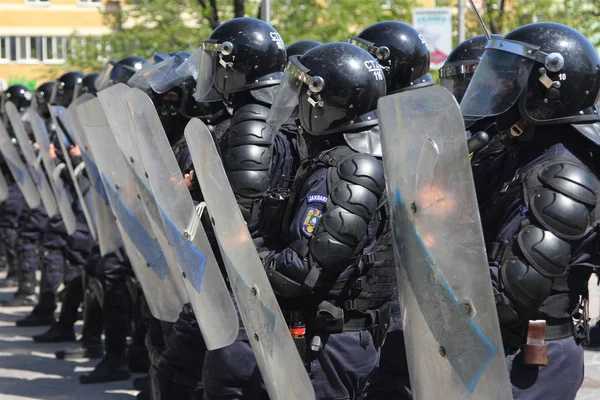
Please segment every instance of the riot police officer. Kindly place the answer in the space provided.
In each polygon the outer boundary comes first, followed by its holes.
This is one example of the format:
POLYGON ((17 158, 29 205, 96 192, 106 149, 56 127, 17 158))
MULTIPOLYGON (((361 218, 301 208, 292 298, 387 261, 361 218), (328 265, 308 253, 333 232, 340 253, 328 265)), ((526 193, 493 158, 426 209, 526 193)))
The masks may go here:
MULTIPOLYGON (((370 26, 365 29, 356 37, 349 37, 347 41, 364 49, 377 59, 385 74, 388 94, 425 87, 433 84, 433 78, 429 75, 430 65, 430 57, 426 42, 422 35, 415 29, 407 24, 395 21, 385 21, 370 26)), ((407 362, 404 347, 404 338, 397 292, 395 293, 391 304, 394 323, 388 331, 386 342, 381 351, 380 363, 370 383, 367 398, 372 399, 385 399, 389 398, 400 399, 410 397, 410 385, 407 362)), ((379 138, 376 134, 370 142, 379 144, 379 138)), ((380 155, 380 148, 376 153, 380 155)))
MULTIPOLYGON (((357 399, 361 396, 368 378, 376 367, 379 348, 382 344, 390 321, 390 301, 393 290, 394 265, 391 261, 388 220, 383 207, 377 208, 384 197, 385 184, 382 164, 373 154, 353 150, 347 139, 354 134, 369 139, 365 132, 377 128, 376 106, 378 98, 386 93, 385 75, 376 60, 364 50, 346 43, 331 43, 314 48, 300 57, 291 57, 282 85, 272 109, 271 122, 285 121, 297 106, 300 125, 302 153, 306 155, 296 175, 282 227, 285 239, 281 248, 272 251, 264 260, 265 269, 285 315, 290 317, 290 325, 306 327, 304 346, 300 350, 314 385, 317 398, 357 399)), ((204 381, 207 392, 209 384, 206 372, 204 381)), ((247 395, 243 388, 237 388, 238 394, 247 395)))
POLYGON ((596 234, 599 180, 595 158, 598 152, 598 112, 583 112, 594 105, 600 88, 600 58, 591 42, 575 29, 555 23, 534 23, 514 30, 501 39, 490 40, 461 104, 466 123, 486 117, 495 117, 498 131, 505 139, 507 155, 498 171, 499 181, 489 201, 480 207, 492 279, 503 338, 515 399, 551 398, 574 399, 583 379, 583 345, 587 340, 587 284, 594 267, 598 266, 596 234))
MULTIPOLYGON (((125 250, 121 248, 115 252, 107 254, 101 258, 96 266, 95 277, 100 284, 96 289, 103 300, 103 317, 105 337, 105 355, 92 372, 79 377, 80 383, 89 384, 125 380, 131 375, 126 354, 127 350, 127 337, 131 329, 134 295, 133 271, 125 250)), ((142 68, 146 60, 138 56, 128 56, 119 60, 108 63, 103 72, 96 78, 95 87, 99 91, 119 82, 125 83, 138 71, 142 68)))
MULTIPOLYGON (((4 158, 2 158, 1 167, 8 185, 8 197, 0 206, 0 247, 9 270, 8 281, 4 283, 7 287, 16 281, 18 289, 14 296, 10 301, 3 303, 4 306, 36 305, 37 297, 34 290, 36 285, 35 276, 31 274, 23 274, 16 250, 16 244, 18 237, 18 231, 23 214, 28 208, 25 203, 23 196, 8 168, 4 158)), ((8 119, 4 110, 4 104, 8 101, 12 101, 20 112, 24 112, 31 104, 31 92, 24 85, 11 85, 2 95, 1 106, 2 122, 7 126, 8 119)))

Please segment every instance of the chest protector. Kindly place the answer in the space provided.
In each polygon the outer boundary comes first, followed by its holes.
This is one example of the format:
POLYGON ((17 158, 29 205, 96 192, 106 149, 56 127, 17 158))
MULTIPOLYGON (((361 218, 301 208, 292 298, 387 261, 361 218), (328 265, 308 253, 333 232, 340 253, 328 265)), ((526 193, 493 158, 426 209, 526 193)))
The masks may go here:
POLYGON ((295 189, 301 188, 316 169, 326 167, 328 197, 321 220, 308 244, 295 242, 289 245, 303 257, 308 257, 310 271, 302 286, 312 292, 314 303, 318 303, 314 324, 316 330, 331 333, 368 329, 373 333, 373 326, 380 324, 378 329, 384 330, 385 321, 389 321, 389 304, 395 285, 395 272, 391 226, 386 207, 384 171, 380 160, 370 155, 358 153, 346 146, 340 146, 323 152, 316 158, 305 163, 296 180, 295 189))

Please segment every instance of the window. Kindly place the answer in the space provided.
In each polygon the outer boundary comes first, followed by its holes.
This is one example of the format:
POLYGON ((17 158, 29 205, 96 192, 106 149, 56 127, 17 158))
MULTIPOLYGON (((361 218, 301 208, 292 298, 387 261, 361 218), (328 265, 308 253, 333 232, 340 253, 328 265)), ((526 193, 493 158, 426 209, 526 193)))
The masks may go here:
POLYGON ((81 5, 101 5, 101 0, 78 0, 78 4, 81 5))
POLYGON ((17 37, 16 40, 17 48, 17 52, 16 57, 17 61, 25 62, 29 63, 34 62, 38 62, 41 58, 42 54, 42 42, 41 38, 31 37, 28 36, 24 37, 17 37))
POLYGON ((46 37, 42 39, 44 44, 43 49, 43 61, 47 63, 60 63, 64 62, 67 56, 67 37, 46 37))
POLYGON ((50 0, 27 0, 25 1, 27 5, 37 5, 46 6, 50 5, 50 0))
POLYGON ((11 59, 10 42, 10 37, 0 37, 0 62, 7 62, 11 59))

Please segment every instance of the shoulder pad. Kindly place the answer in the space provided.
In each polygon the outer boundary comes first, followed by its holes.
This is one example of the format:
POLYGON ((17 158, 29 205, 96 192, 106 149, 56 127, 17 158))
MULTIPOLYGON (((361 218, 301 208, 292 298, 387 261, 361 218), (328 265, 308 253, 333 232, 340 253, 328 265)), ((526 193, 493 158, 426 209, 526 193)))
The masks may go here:
POLYGON ((521 251, 529 263, 541 274, 547 277, 552 278, 563 275, 567 270, 571 255, 571 247, 569 243, 557 237, 548 231, 545 231, 533 225, 529 225, 520 231, 517 236, 517 242, 521 251))
POLYGON ((256 145, 269 147, 273 142, 273 136, 271 127, 265 122, 257 120, 246 120, 231 126, 227 134, 227 143, 229 147, 232 147, 244 145, 256 145))
POLYGON ((338 168, 338 173, 341 179, 364 187, 375 193, 379 197, 385 192, 385 184, 384 171, 381 162, 371 155, 358 153, 350 156, 342 161, 338 168))
POLYGON ((592 206, 596 205, 598 198, 598 192, 600 185, 597 178, 591 173, 576 164, 568 162, 562 162, 550 165, 543 169, 539 174, 540 181, 558 192, 579 202, 592 206))
POLYGON ((247 104, 235 110, 234 113, 231 124, 235 125, 243 121, 252 120, 266 121, 270 110, 268 107, 258 104, 247 104))
POLYGON ((534 170, 524 182, 527 204, 539 224, 560 238, 570 240, 579 239, 585 236, 596 223, 596 210, 598 206, 598 192, 600 185, 599 179, 582 166, 568 160, 560 160, 547 163, 534 170))

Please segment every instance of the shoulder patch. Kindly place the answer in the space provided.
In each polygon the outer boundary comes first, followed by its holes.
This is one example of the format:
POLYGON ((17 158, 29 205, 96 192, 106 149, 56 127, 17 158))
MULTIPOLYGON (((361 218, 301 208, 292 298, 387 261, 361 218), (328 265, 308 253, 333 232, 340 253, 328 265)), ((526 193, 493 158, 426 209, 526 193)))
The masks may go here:
POLYGON ((307 202, 310 203, 323 203, 323 204, 327 202, 328 198, 326 195, 315 194, 311 194, 307 196, 307 202))
POLYGON ((314 232, 320 221, 322 215, 322 211, 314 207, 309 206, 301 222, 302 224, 301 229, 304 234, 308 236, 312 236, 314 232))

